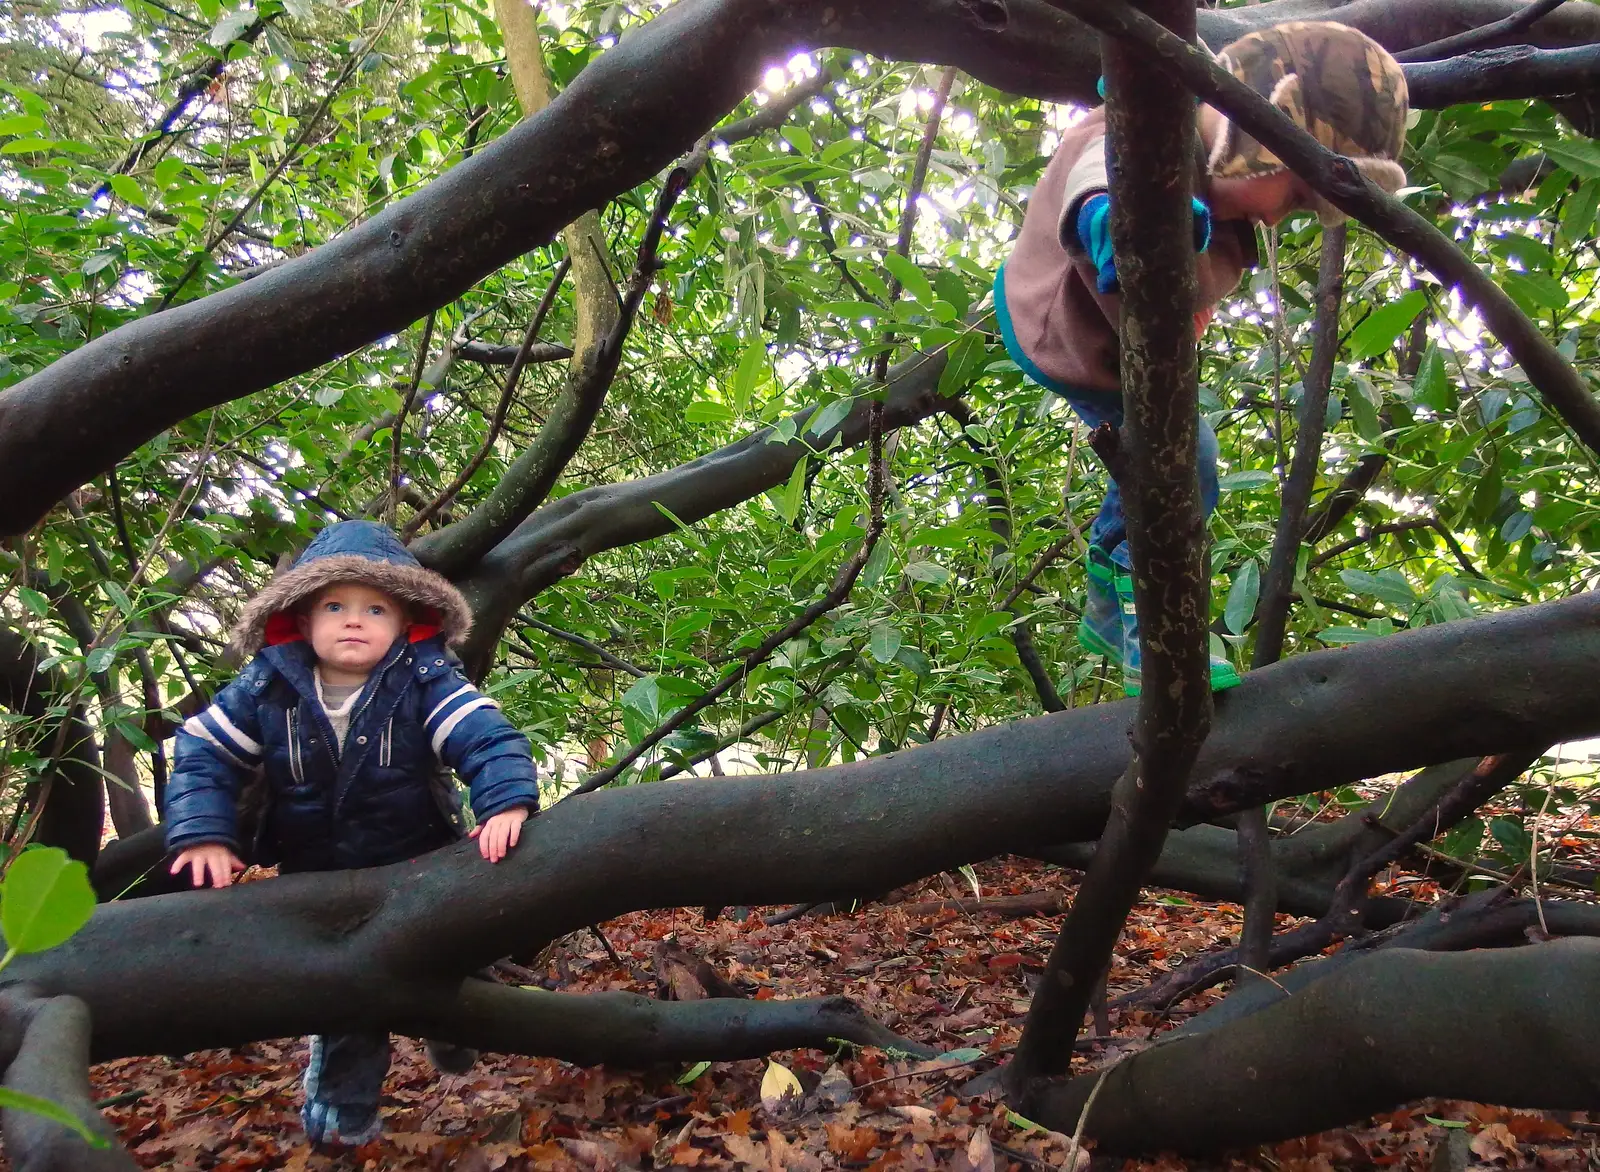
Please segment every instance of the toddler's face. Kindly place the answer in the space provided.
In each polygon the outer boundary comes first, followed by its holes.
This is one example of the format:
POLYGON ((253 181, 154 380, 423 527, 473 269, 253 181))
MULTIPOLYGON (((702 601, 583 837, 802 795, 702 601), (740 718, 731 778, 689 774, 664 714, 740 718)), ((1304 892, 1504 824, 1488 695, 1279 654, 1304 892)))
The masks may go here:
POLYGON ((343 675, 363 678, 382 661, 406 626, 404 610, 394 598, 372 587, 356 583, 344 583, 331 586, 319 593, 299 620, 302 635, 309 641, 321 665, 343 675))

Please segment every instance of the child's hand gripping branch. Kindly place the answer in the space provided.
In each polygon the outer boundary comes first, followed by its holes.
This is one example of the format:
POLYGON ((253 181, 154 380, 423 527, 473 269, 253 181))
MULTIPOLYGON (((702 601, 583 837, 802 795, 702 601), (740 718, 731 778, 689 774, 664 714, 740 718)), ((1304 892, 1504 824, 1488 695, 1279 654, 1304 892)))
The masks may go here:
POLYGON ((495 815, 471 830, 469 837, 477 839, 482 857, 492 863, 496 863, 505 857, 519 841, 521 826, 528 816, 528 810, 522 806, 495 815))
POLYGON ((219 889, 231 885, 235 875, 246 869, 245 865, 227 846, 219 844, 206 844, 188 848, 180 852, 171 866, 169 873, 176 875, 186 868, 192 868, 192 885, 197 888, 208 884, 219 889))

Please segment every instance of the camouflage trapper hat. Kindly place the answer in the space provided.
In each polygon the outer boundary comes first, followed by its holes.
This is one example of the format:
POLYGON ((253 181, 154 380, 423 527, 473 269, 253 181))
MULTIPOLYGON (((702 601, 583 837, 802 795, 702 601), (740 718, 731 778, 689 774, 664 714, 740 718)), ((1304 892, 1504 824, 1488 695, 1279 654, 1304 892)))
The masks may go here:
MULTIPOLYGON (((1407 83, 1400 64, 1378 43, 1358 30, 1334 22, 1291 21, 1246 35, 1218 53, 1218 64, 1268 99, 1327 148, 1348 156, 1369 179, 1392 194, 1406 183, 1405 173, 1397 161, 1404 146, 1409 107, 1407 83)), ((1219 178, 1243 178, 1280 172, 1286 166, 1274 153, 1225 118, 1208 158, 1208 173, 1219 178)), ((1346 214, 1317 197, 1314 207, 1323 224, 1342 223, 1346 214)))

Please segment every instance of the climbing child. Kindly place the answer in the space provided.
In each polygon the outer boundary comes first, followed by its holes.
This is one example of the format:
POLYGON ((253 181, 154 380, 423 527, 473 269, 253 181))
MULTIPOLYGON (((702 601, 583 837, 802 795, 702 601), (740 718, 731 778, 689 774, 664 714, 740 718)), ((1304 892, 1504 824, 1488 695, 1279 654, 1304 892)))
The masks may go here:
MULTIPOLYGON (((177 735, 177 765, 166 792, 166 838, 175 874, 189 867, 195 886, 228 887, 247 852, 260 862, 277 862, 283 873, 350 869, 398 863, 453 841, 453 798, 440 766, 456 770, 469 787, 480 853, 489 863, 501 860, 518 841, 522 824, 539 804, 529 743, 467 679, 449 646, 467 635, 471 610, 455 586, 418 563, 390 529, 372 522, 350 521, 331 525, 314 539, 294 565, 251 600, 234 631, 234 646, 251 661, 205 711, 187 720, 177 735), (240 834, 237 804, 241 786, 252 772, 262 776, 267 804, 248 852, 240 834)), ((387 1034, 313 1036, 305 1076, 304 1127, 312 1143, 353 1146, 372 1141, 380 1133, 379 1096, 390 1058, 387 1034)), ((429 1053, 439 1067, 461 1073, 475 1058, 471 1051, 430 1042, 429 1053)))
MULTIPOLYGON (((1120 426, 1124 415, 1118 375, 1118 280, 1111 242, 1104 109, 1096 109, 1067 131, 1031 197, 1018 240, 994 282, 997 317, 1008 354, 1031 380, 1062 396, 1088 426, 1120 426)), ((1406 182, 1399 160, 1408 119, 1408 93, 1402 68, 1384 48, 1355 29, 1331 22, 1289 22, 1247 35, 1223 49, 1217 60, 1329 148, 1348 156, 1367 177, 1392 194, 1406 182)), ((1207 104, 1196 111, 1204 165, 1197 160, 1194 224, 1198 293, 1195 323, 1198 338, 1219 302, 1235 288, 1244 270, 1259 263, 1254 225, 1276 223, 1294 210, 1315 210, 1323 224, 1339 223, 1345 216, 1310 190, 1278 158, 1207 104)), ((1082 647, 1121 663, 1128 695, 1139 694, 1140 656, 1125 524, 1119 488, 1113 479, 1090 532, 1087 601, 1078 636, 1082 647)), ((1218 498, 1216 435, 1201 418, 1198 457, 1203 509, 1209 517, 1218 498)), ((1213 656, 1210 679, 1214 690, 1236 686, 1240 678, 1228 660, 1213 656)))

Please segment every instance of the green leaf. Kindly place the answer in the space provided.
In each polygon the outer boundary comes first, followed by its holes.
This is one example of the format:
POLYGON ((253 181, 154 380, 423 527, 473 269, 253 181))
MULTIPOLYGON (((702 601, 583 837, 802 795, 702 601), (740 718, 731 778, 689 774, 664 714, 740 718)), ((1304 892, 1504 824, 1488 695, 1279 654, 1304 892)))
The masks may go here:
POLYGON ((768 362, 764 343, 758 338, 747 347, 742 356, 734 377, 731 390, 735 408, 738 414, 743 415, 748 413, 754 391, 764 381, 768 371, 768 362))
POLYGON ((696 1063, 675 1080, 676 1085, 685 1086, 690 1085, 712 1067, 710 1061, 705 1060, 696 1063))
POLYGON ((903 643, 903 637, 894 624, 881 620, 872 623, 869 629, 869 640, 868 649, 873 659, 880 663, 886 664, 894 660, 903 643))
POLYGON ((257 18, 257 12, 252 8, 242 8, 223 13, 214 26, 207 38, 209 44, 215 48, 222 48, 238 38, 257 18))
POLYGON ((146 205, 148 201, 146 196, 139 184, 130 175, 118 174, 110 177, 108 181, 108 186, 116 195, 127 203, 141 208, 146 205))
POLYGON ((92 674, 98 674, 109 669, 115 658, 115 649, 110 647, 97 647, 88 654, 86 665, 88 671, 92 674))
POLYGON ((1582 179, 1600 178, 1600 146, 1587 139, 1549 137, 1545 135, 1519 134, 1515 136, 1535 143, 1553 162, 1582 179))
POLYGON ((1219 490, 1224 493, 1251 489, 1274 483, 1275 478, 1272 472, 1265 470, 1245 470, 1224 475, 1219 478, 1219 490))
POLYGON ((25 114, 0 118, 0 135, 31 135, 46 130, 46 122, 38 116, 25 114))
POLYGON ((1521 822, 1514 818, 1502 816, 1493 818, 1489 824, 1489 830, 1491 835, 1513 861, 1520 863, 1528 859, 1532 846, 1531 835, 1521 822))
POLYGON ((947 351, 945 368, 940 377, 939 393, 942 397, 951 398, 959 396, 971 380, 981 372, 985 357, 985 345, 981 335, 969 334, 952 343, 947 351))
POLYGON ((708 423, 728 423, 735 419, 735 412, 725 404, 708 400, 696 400, 688 405, 683 414, 684 421, 696 425, 708 423))
POLYGON ((889 252, 884 258, 884 265, 899 282, 905 290, 918 304, 926 307, 932 305, 934 298, 930 282, 915 263, 895 252, 889 252))
POLYGON ((1340 577, 1346 586, 1356 593, 1373 597, 1391 606, 1404 609, 1415 605, 1418 600, 1409 583, 1396 570, 1388 569, 1375 574, 1355 569, 1348 569, 1340 572, 1340 577))
POLYGON ((1242 634, 1255 612, 1259 597, 1261 577, 1259 564, 1254 558, 1244 562, 1235 573, 1225 605, 1224 622, 1230 632, 1236 635, 1242 634))
POLYGON ((44 618, 48 616, 50 607, 49 601, 46 596, 32 589, 25 587, 19 587, 17 592, 20 599, 27 608, 35 617, 44 618))
POLYGON ((820 438, 825 436, 845 420, 854 407, 854 399, 846 397, 832 401, 817 411, 809 421, 806 429, 807 433, 820 438))
POLYGON ((1445 416, 1452 412, 1457 402, 1456 390, 1446 375, 1443 357, 1436 345, 1430 343, 1419 366, 1417 374, 1413 382, 1413 397, 1415 401, 1427 407, 1438 415, 1445 416))
POLYGON ((63 1107, 50 1100, 8 1088, 0 1087, 0 1108, 23 1110, 48 1119, 71 1130, 92 1147, 103 1150, 111 1147, 108 1140, 92 1131, 80 1120, 63 1107))
POLYGON ((880 537, 874 546, 856 584, 863 589, 871 588, 880 581, 888 565, 891 555, 890 543, 880 537))
POLYGON ((949 571, 937 563, 927 560, 919 560, 907 563, 902 570, 905 576, 913 580, 933 585, 945 585, 952 576, 949 571))
POLYGON ((808 460, 802 459, 796 463, 788 482, 778 500, 779 511, 785 522, 793 524, 799 516, 804 500, 808 460))
POLYGON ((1387 351, 1427 305, 1426 295, 1420 290, 1413 290, 1395 301, 1375 310, 1352 332, 1349 343, 1350 353, 1355 359, 1367 359, 1387 351))
POLYGON ((86 866, 57 848, 49 847, 25 851, 15 859, 0 886, 0 923, 10 955, 41 952, 64 942, 86 924, 94 911, 96 900, 86 866))

